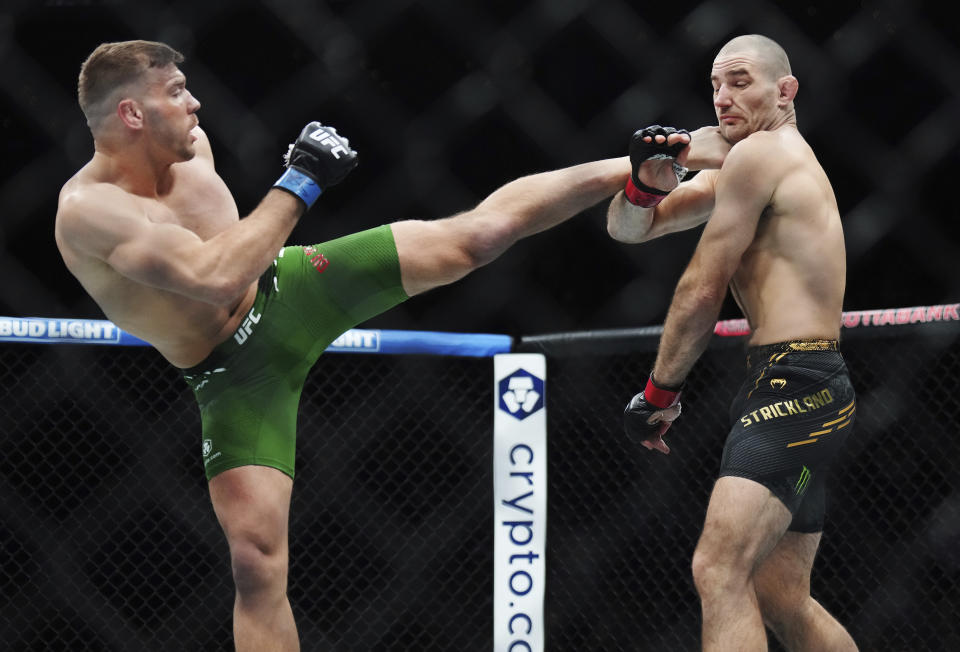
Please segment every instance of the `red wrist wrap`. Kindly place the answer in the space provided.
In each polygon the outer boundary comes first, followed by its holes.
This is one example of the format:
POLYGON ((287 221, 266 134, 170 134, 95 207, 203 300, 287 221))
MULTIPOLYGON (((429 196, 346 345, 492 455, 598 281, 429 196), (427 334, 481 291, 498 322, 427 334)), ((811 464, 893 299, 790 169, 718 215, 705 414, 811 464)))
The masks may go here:
POLYGON ((665 408, 670 407, 678 402, 680 394, 680 390, 673 391, 657 387, 654 383, 651 375, 648 379, 644 393, 644 397, 647 402, 652 405, 659 408, 665 408))
POLYGON ((669 193, 656 194, 640 189, 634 184, 632 178, 628 178, 624 191, 626 197, 629 202, 635 205, 643 207, 653 207, 660 203, 669 193))

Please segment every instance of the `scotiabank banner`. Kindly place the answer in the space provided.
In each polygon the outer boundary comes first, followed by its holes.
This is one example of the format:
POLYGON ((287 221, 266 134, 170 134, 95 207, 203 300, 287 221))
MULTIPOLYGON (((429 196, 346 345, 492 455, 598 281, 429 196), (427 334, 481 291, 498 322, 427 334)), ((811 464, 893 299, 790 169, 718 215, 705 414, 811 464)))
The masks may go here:
POLYGON ((544 648, 544 613, 547 468, 546 413, 545 401, 546 371, 545 357, 539 354, 499 354, 494 357, 494 438, 493 455, 494 491, 494 652, 541 652, 544 648))
MULTIPOLYGON (((960 304, 941 304, 937 305, 850 311, 842 313, 842 327, 847 329, 863 327, 898 326, 927 323, 948 322, 960 321, 960 304)), ((741 336, 751 333, 746 319, 721 320, 716 324, 714 333, 721 336, 741 336)))

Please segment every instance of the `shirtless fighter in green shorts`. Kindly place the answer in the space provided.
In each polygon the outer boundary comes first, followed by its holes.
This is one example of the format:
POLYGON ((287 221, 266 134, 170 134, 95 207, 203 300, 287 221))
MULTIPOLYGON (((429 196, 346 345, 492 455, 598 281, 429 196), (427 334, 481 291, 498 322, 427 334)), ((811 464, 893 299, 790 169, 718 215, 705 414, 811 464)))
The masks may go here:
MULTIPOLYGON (((195 392, 202 412, 204 461, 213 506, 229 543, 235 584, 234 634, 237 650, 299 650, 296 626, 287 596, 288 516, 294 469, 295 419, 303 378, 325 348, 340 333, 414 295, 458 279, 495 258, 519 239, 550 228, 617 192, 631 171, 626 156, 525 177, 501 187, 472 210, 437 221, 402 221, 311 247, 282 247, 297 221, 323 190, 341 181, 356 164, 356 154, 335 130, 313 122, 305 128, 289 153, 287 170, 252 213, 241 220, 231 194, 215 170, 209 142, 197 123, 198 102, 187 90, 178 52, 161 43, 135 41, 100 45, 82 65, 78 99, 95 139, 95 155, 61 190, 55 236, 66 265, 114 323, 150 343, 185 375, 195 392)), ((693 133, 688 167, 718 167, 728 148, 715 127, 693 133)))

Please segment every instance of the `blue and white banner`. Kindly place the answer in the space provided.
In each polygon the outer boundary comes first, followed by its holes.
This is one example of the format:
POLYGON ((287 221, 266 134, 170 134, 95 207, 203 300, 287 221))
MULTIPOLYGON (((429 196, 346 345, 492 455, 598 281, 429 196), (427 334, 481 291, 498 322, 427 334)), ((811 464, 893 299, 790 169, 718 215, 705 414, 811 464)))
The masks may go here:
POLYGON ((542 652, 544 648, 544 612, 547 473, 546 411, 545 402, 546 361, 542 354, 500 354, 494 356, 494 444, 493 448, 494 494, 494 652, 542 652))
POLYGON ((448 355, 470 357, 489 357, 499 353, 509 352, 512 346, 512 338, 506 335, 473 333, 452 333, 419 331, 351 329, 341 335, 326 349, 326 353, 363 353, 448 355))
POLYGON ((26 318, 0 317, 0 341, 16 341, 40 343, 71 343, 137 345, 145 345, 146 343, 123 331, 110 321, 100 320, 25 317, 26 318))
MULTIPOLYGON (((513 340, 509 335, 477 333, 455 333, 422 331, 351 329, 342 334, 325 350, 329 353, 364 353, 444 355, 470 357, 487 357, 511 351, 513 340)), ((151 346, 147 342, 121 329, 110 321, 103 320, 0 316, 0 342, 21 342, 55 344, 67 343, 104 344, 126 346, 151 346)))

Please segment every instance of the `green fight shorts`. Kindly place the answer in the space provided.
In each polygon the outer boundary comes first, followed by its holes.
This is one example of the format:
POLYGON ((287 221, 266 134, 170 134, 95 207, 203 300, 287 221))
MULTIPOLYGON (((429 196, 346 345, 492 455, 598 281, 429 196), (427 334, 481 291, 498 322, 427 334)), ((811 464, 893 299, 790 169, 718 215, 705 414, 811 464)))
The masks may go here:
POLYGON ((790 531, 809 533, 823 531, 826 506, 826 480, 833 464, 853 428, 855 417, 855 393, 836 340, 805 340, 749 348, 747 364, 750 371, 731 407, 730 417, 733 424, 724 447, 720 476, 736 476, 753 480, 767 487, 793 514, 790 531))
POLYGON ((202 363, 182 371, 199 404, 202 424, 202 455, 207 480, 230 468, 248 465, 270 466, 294 477, 297 414, 301 392, 308 373, 323 351, 343 332, 408 299, 402 287, 398 257, 392 231, 387 225, 312 246, 286 246, 259 280, 255 303, 234 334, 216 347, 202 363))

